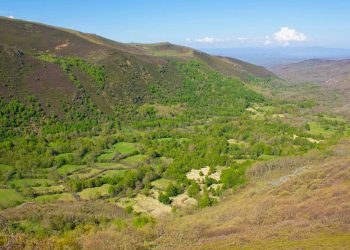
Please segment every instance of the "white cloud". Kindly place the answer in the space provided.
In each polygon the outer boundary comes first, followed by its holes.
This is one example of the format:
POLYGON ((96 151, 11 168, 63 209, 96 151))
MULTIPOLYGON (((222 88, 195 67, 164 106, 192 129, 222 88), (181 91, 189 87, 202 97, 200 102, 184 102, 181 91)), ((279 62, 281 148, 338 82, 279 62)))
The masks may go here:
POLYGON ((268 46, 271 45, 278 45, 288 46, 292 42, 303 42, 308 41, 308 38, 302 33, 294 29, 287 27, 281 27, 280 30, 271 35, 262 36, 258 37, 247 37, 243 36, 235 37, 230 37, 222 38, 206 36, 201 38, 186 38, 185 41, 189 43, 193 43, 212 44, 221 43, 220 47, 223 45, 227 46, 238 45, 257 46, 262 45, 268 46))
POLYGON ((284 45, 289 45, 290 42, 300 42, 307 41, 307 37, 302 33, 290 28, 286 27, 281 27, 279 31, 274 34, 274 40, 284 45))
POLYGON ((224 40, 225 39, 210 37, 206 36, 206 37, 194 39, 195 42, 202 43, 206 43, 210 44, 218 42, 223 42, 224 40))
POLYGON ((11 16, 7 16, 9 17, 7 18, 14 19, 14 16, 10 15, 11 16))

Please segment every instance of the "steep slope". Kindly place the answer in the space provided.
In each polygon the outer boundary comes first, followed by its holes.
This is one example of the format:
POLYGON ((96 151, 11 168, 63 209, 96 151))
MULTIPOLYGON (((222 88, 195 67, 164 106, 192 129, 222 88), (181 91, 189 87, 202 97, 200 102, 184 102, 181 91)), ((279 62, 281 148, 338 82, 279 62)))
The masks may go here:
MULTIPOLYGON (((150 84, 162 82, 162 88, 176 89, 182 87, 182 80, 177 68, 173 65, 172 61, 181 61, 196 60, 206 65, 210 68, 230 76, 246 79, 250 76, 261 77, 269 77, 274 75, 263 68, 232 59, 210 56, 206 54, 192 49, 166 43, 152 45, 126 44, 120 43, 91 34, 24 21, 5 18, 0 18, 0 52, 2 56, 0 68, 1 96, 6 97, 12 96, 22 98, 29 95, 33 95, 38 98, 41 105, 47 112, 55 114, 61 117, 64 113, 64 103, 71 106, 77 104, 77 100, 84 100, 94 107, 95 111, 113 115, 117 106, 129 104, 138 104, 157 100, 150 90, 150 84), (97 74, 104 75, 98 87, 97 74), (42 55, 49 55, 50 59, 42 55), (80 86, 76 86, 79 81, 80 86)), ((88 115, 91 113, 83 111, 88 115)))
POLYGON ((250 76, 260 77, 264 78, 269 77, 273 77, 274 75, 263 67, 254 65, 243 61, 228 57, 220 56, 212 56, 203 52, 186 47, 175 45, 168 43, 160 43, 158 44, 153 44, 149 45, 145 44, 135 44, 135 46, 142 48, 147 54, 155 56, 167 57, 172 58, 194 58, 203 62, 209 65, 213 69, 218 71, 226 75, 239 78, 245 80, 250 76))
POLYGON ((308 60, 297 63, 276 66, 270 70, 281 77, 291 82, 300 83, 310 82, 311 83, 318 83, 324 86, 331 87, 343 90, 350 91, 350 60, 333 60, 311 59, 313 60, 308 60))
POLYGON ((350 174, 348 154, 350 149, 348 140, 330 149, 334 157, 327 158, 321 154, 309 154, 302 157, 286 158, 256 165, 247 172, 251 182, 228 197, 218 206, 204 209, 194 214, 186 215, 173 221, 167 221, 162 224, 159 231, 165 231, 157 244, 162 244, 162 248, 182 248, 187 249, 190 244, 192 249, 330 249, 347 249, 350 243, 350 223, 349 182, 350 174))

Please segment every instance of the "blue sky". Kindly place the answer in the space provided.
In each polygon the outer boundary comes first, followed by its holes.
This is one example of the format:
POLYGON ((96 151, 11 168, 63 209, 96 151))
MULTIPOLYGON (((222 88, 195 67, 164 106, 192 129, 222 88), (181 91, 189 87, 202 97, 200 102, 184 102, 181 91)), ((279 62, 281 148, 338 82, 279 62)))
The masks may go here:
POLYGON ((142 42, 146 43, 167 41, 199 48, 212 47, 232 47, 297 46, 301 45, 346 48, 350 48, 350 0, 293 0, 288 1, 276 0, 145 0, 98 0, 0 0, 0 16, 11 16, 15 18, 35 21, 97 34, 122 42, 142 42))

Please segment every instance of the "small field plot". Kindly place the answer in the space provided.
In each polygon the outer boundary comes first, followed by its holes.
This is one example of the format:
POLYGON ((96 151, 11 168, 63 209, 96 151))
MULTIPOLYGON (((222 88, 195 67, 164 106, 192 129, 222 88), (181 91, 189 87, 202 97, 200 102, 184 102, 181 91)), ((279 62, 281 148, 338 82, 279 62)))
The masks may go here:
POLYGON ((71 153, 61 153, 63 154, 58 154, 55 158, 56 161, 63 161, 70 162, 73 157, 73 154, 71 153))
POLYGON ((8 165, 4 164, 0 164, 0 172, 5 171, 11 171, 13 168, 13 166, 8 165))
POLYGON ((129 154, 134 152, 137 151, 137 144, 133 143, 124 142, 120 142, 115 144, 114 143, 113 148, 116 150, 120 153, 123 154, 129 154))
POLYGON ((13 166, 2 164, 0 164, 0 176, 4 176, 6 173, 10 173, 14 168, 13 166))
POLYGON ((152 181, 151 185, 155 188, 159 190, 165 190, 171 183, 175 183, 172 181, 167 179, 161 178, 162 179, 158 179, 154 181, 152 181))
POLYGON ((134 166, 134 165, 141 164, 147 157, 145 155, 137 154, 139 155, 134 155, 126 158, 121 161, 121 163, 122 163, 134 166))
POLYGON ((45 186, 35 187, 32 188, 35 194, 38 195, 43 195, 50 194, 61 193, 65 191, 65 187, 62 185, 53 185, 55 186, 43 187, 45 186))
POLYGON ((106 137, 101 135, 99 136, 94 136, 81 138, 83 139, 91 142, 94 143, 102 142, 105 138, 106 137))
POLYGON ((126 169, 129 168, 125 165, 120 163, 109 162, 105 162, 103 163, 95 163, 95 166, 101 169, 126 169))
POLYGON ((60 174, 70 174, 85 168, 88 166, 86 165, 77 165, 68 164, 64 165, 57 169, 57 172, 60 174))
POLYGON ((68 177, 71 179, 87 179, 93 177, 97 175, 103 171, 103 169, 93 168, 86 168, 81 171, 73 174, 68 177))
POLYGON ((78 193, 78 194, 82 199, 87 200, 92 200, 100 198, 100 197, 108 195, 108 191, 111 185, 107 184, 105 184, 100 187, 90 188, 85 189, 78 193))
POLYGON ((12 189, 0 189, 0 209, 2 209, 15 206, 20 204, 25 201, 24 197, 19 193, 12 189))
POLYGON ((27 178, 29 179, 16 179, 11 181, 10 184, 12 186, 14 186, 18 188, 35 187, 44 186, 48 186, 53 184, 54 182, 53 180, 43 179, 31 179, 27 178))
POLYGON ((265 154, 261 154, 263 155, 260 155, 258 159, 261 160, 265 160, 263 161, 269 160, 271 160, 277 157, 275 156, 265 154))
POLYGON ((38 202, 42 202, 47 203, 45 202, 60 201, 73 201, 74 199, 71 193, 61 193, 59 194, 52 194, 39 196, 34 199, 34 201, 38 202))
POLYGON ((99 161, 110 161, 115 157, 118 152, 117 151, 112 149, 107 149, 109 150, 104 150, 104 152, 100 155, 97 157, 98 162, 99 161))
POLYGON ((117 177, 115 176, 123 177, 128 170, 109 170, 100 175, 102 177, 117 177))

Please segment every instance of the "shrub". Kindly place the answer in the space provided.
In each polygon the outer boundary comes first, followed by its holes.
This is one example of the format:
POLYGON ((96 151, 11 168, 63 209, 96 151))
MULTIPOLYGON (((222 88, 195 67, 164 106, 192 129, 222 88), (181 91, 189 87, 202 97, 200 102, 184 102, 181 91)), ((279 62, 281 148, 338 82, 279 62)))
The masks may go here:
POLYGON ((162 192, 162 193, 159 194, 158 200, 163 203, 166 204, 170 204, 170 200, 168 194, 162 192))
POLYGON ((133 219, 133 225, 136 227, 142 227, 148 224, 154 225, 155 223, 155 222, 154 218, 150 217, 151 216, 142 215, 140 216, 138 216, 133 219))
POLYGON ((189 187, 187 191, 187 192, 190 197, 194 197, 197 196, 200 191, 200 187, 198 183, 197 182, 193 182, 189 187))
POLYGON ((206 207, 211 206, 214 204, 214 200, 210 198, 207 192, 206 192, 202 195, 204 196, 201 196, 198 202, 199 207, 202 208, 206 207))

